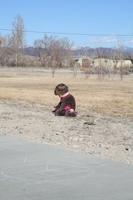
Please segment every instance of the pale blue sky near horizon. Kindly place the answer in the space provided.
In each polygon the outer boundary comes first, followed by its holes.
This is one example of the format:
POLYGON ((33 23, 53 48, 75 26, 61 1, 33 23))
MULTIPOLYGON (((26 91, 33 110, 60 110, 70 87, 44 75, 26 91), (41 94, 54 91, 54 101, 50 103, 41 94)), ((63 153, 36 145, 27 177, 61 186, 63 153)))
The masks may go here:
MULTIPOLYGON (((81 46, 88 46, 92 47, 96 45, 99 46, 113 46, 116 42, 116 40, 121 40, 124 45, 133 47, 133 0, 69 0, 33 0, 25 0, 21 1, 17 0, 0 0, 1 7, 0 16, 0 34, 3 35, 8 34, 8 31, 3 31, 2 29, 12 29, 12 23, 18 14, 22 16, 24 21, 25 30, 30 31, 51 32, 51 36, 53 32, 58 33, 80 33, 75 35, 67 34, 55 34, 57 37, 62 38, 66 37, 72 41, 73 41, 76 47, 81 46), (118 36, 116 37, 117 34, 126 35, 131 35, 122 37, 118 36), (94 34, 99 35, 104 34, 108 36, 92 36, 94 34), (91 36, 82 34, 92 34, 91 36)), ((35 39, 42 38, 44 34, 30 32, 32 33, 26 33, 25 37, 26 37, 27 44, 31 45, 35 39)))

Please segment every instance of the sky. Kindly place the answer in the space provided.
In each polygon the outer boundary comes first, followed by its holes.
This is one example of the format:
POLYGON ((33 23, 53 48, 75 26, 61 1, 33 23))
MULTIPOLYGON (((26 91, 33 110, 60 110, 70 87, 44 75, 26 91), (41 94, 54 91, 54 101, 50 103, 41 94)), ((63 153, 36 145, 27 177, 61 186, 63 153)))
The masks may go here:
MULTIPOLYGON (((87 46, 93 47, 98 46, 115 46, 117 42, 124 46, 128 46, 133 47, 133 0, 21 0, 23 1, 15 0, 0 0, 0 5, 1 9, 0 14, 0 35, 8 35, 10 31, 4 31, 1 29, 12 29, 12 24, 14 20, 17 15, 21 15, 24 21, 25 30, 28 31, 49 32, 48 35, 52 35, 57 36, 57 38, 67 38, 74 43, 74 47, 87 46)), ((26 41, 29 46, 33 44, 34 40, 42 38, 45 34, 43 33, 26 32, 25 35, 26 41)))

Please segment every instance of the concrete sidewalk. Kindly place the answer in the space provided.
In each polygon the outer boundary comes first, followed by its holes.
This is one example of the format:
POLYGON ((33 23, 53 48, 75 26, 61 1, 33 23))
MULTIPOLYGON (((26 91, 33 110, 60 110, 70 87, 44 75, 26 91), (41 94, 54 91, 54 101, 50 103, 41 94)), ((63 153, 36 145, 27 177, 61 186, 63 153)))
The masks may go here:
POLYGON ((118 163, 110 161, 101 160, 94 157, 68 151, 63 150, 55 146, 46 145, 42 144, 38 144, 27 142, 19 138, 2 136, 0 138, 0 200, 133 200, 133 166, 118 163))

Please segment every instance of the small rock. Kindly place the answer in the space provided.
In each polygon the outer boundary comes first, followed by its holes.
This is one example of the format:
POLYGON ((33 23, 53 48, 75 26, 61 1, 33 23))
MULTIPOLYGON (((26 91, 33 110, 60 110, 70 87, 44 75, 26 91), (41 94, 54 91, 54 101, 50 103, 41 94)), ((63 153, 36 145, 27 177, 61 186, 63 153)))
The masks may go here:
POLYGON ((125 150, 128 151, 130 149, 126 147, 125 150))
POLYGON ((95 125, 95 123, 91 121, 90 122, 88 121, 83 123, 85 124, 83 125, 95 125))

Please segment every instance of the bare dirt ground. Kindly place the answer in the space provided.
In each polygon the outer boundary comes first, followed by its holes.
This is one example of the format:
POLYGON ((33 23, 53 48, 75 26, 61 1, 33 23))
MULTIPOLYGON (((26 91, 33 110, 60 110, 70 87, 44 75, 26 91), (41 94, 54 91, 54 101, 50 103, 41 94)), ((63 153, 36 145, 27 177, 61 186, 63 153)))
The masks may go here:
POLYGON ((55 145, 60 145, 75 151, 82 151, 86 153, 96 155, 101 158, 105 158, 123 162, 130 164, 133 164, 133 91, 133 80, 131 79, 121 81, 117 80, 105 80, 101 81, 94 79, 86 80, 80 77, 73 79, 71 75, 64 76, 59 74, 53 79, 50 75, 42 74, 42 72, 36 73, 19 71, 12 71, 2 70, 0 78, 0 135, 14 135, 26 138, 35 142, 47 143, 55 145), (60 82, 67 82, 76 98, 77 102, 78 117, 74 118, 56 117, 51 113, 52 108, 58 101, 57 97, 54 97, 53 92, 54 86, 60 82))

